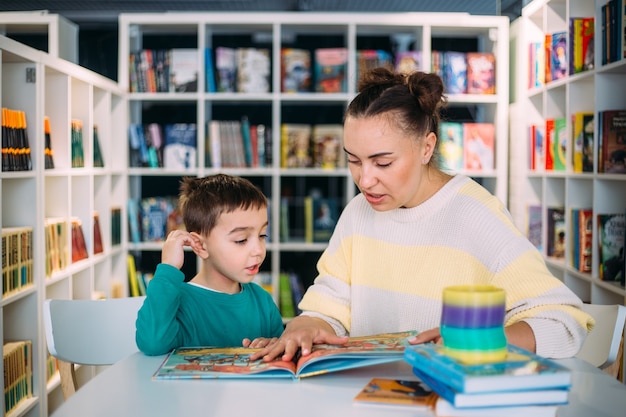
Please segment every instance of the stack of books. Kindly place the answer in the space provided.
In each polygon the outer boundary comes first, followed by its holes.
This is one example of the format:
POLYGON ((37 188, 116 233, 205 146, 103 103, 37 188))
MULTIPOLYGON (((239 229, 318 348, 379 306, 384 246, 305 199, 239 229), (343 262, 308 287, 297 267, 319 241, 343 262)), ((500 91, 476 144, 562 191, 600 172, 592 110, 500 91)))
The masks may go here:
POLYGON ((508 352, 506 359, 500 362, 477 364, 465 364, 446 355, 443 346, 434 344, 409 346, 405 351, 404 358, 413 368, 414 374, 434 391, 439 397, 436 407, 437 415, 461 416, 466 415, 490 415, 494 412, 504 414, 526 408, 536 417, 540 415, 552 416, 556 414, 557 405, 567 403, 569 391, 572 381, 571 370, 553 361, 512 345, 507 346, 508 352))

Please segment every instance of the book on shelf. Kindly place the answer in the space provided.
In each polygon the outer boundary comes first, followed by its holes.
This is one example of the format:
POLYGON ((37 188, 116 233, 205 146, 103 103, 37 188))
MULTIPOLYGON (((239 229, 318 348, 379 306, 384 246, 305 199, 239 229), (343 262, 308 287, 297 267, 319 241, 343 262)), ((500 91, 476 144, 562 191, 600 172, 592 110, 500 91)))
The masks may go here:
POLYGON ((463 144, 464 154, 463 156, 465 169, 472 171, 488 172, 495 169, 494 157, 495 149, 495 125, 492 123, 463 123, 463 144))
POLYGON ((439 149, 442 165, 442 169, 453 172, 460 172, 464 167, 463 131, 463 124, 459 122, 442 122, 440 125, 440 132, 439 149))
POLYGON ((598 172, 605 173, 617 173, 621 174, 626 173, 626 109, 622 110, 607 110, 599 112, 599 124, 600 128, 598 149, 599 157, 598 172))
POLYGON ((237 48, 236 53, 237 73, 236 88, 237 92, 244 93, 265 93, 270 91, 270 80, 271 58, 270 49, 249 47, 247 48, 237 48))
POLYGON ((588 172, 593 172, 594 168, 594 112, 575 112, 571 117, 573 141, 572 160, 573 172, 577 173, 588 172))
POLYGON ((198 76, 200 67, 199 62, 199 54, 197 49, 193 48, 174 48, 169 50, 169 92, 198 92, 198 76))
POLYGON ((435 392, 440 397, 444 399, 452 406, 458 408, 474 408, 493 407, 514 406, 537 405, 551 405, 566 404, 568 401, 569 387, 561 387, 541 389, 532 389, 500 391, 493 391, 481 393, 468 393, 460 392, 451 387, 447 384, 445 379, 435 378, 415 367, 413 371, 415 375, 435 392))
POLYGON ((567 162, 566 155, 568 139, 567 136, 567 122, 565 118, 554 118, 554 135, 552 143, 553 149, 552 151, 554 160, 553 165, 553 171, 565 171, 567 167, 567 162))
POLYGON ((97 125, 96 127, 94 124, 93 129, 93 167, 104 167, 104 161, 101 148, 97 125))
MULTIPOLYGON (((569 72, 567 40, 567 33, 564 31, 559 31, 546 35, 546 63, 549 59, 549 66, 546 64, 547 70, 549 72, 549 81, 553 81, 565 78, 569 72)), ((546 79, 548 76, 546 73, 546 79)))
POLYGON ((142 239, 143 242, 162 242, 166 239, 168 231, 168 221, 172 212, 174 211, 177 205, 175 197, 158 196, 143 198, 140 203, 140 212, 142 239))
POLYGON ((311 132, 312 150, 312 166, 317 168, 330 169, 345 168, 345 154, 342 147, 343 135, 343 124, 314 124, 311 132))
POLYGON ((338 200, 335 198, 326 198, 318 196, 306 196, 304 201, 305 211, 305 241, 309 243, 317 242, 322 243, 327 243, 331 236, 339 216, 338 200))
POLYGON ((467 64, 466 55, 464 52, 450 51, 444 51, 442 57, 442 69, 444 88, 445 94, 463 94, 467 93, 467 64))
POLYGON ((18 407, 22 403, 33 396, 33 348, 31 340, 17 340, 3 343, 2 351, 3 355, 4 383, 4 415, 11 415, 18 407))
POLYGON ((50 124, 50 120, 48 116, 44 116, 44 143, 45 141, 44 148, 44 165, 45 169, 54 169, 54 153, 52 149, 51 131, 50 124))
POLYGON ((423 55, 422 51, 410 50, 402 51, 396 53, 395 58, 394 65, 396 72, 404 73, 408 74, 417 71, 423 71, 423 55))
POLYGON ((32 169, 31 149, 29 144, 25 111, 2 108, 2 171, 26 171, 32 169))
POLYGON ((495 81, 496 62, 494 53, 488 52, 466 52, 467 70, 467 94, 496 94, 495 81))
POLYGON ((530 147, 529 151, 530 155, 530 169, 533 171, 541 171, 545 169, 545 126, 532 124, 529 128, 529 137, 530 147))
POLYGON ((312 70, 311 61, 311 51, 299 48, 281 48, 281 92, 292 93, 307 92, 311 91, 312 70))
POLYGON ((196 158, 197 131, 196 124, 192 123, 178 123, 165 125, 164 130, 163 163, 164 168, 171 169, 188 169, 196 167, 196 158))
POLYGON ((218 92, 235 92, 236 90, 237 71, 236 50, 235 48, 223 47, 215 47, 216 86, 218 92))
POLYGON ((395 66, 393 57, 389 52, 379 49, 365 49, 356 51, 356 73, 357 75, 356 80, 357 86, 360 79, 368 72, 372 69, 381 67, 393 70, 395 66))
POLYGON ((308 124, 286 123, 281 125, 281 168, 308 168, 312 166, 311 138, 312 132, 312 126, 308 124))
POLYGON ((355 404, 366 405, 389 406, 393 407, 404 406, 409 406, 413 409, 420 410, 418 409, 433 410, 439 397, 431 388, 419 380, 384 378, 376 377, 371 379, 353 399, 355 404))
POLYGON ((411 366, 422 374, 439 382, 443 382, 449 387, 459 393, 472 394, 510 391, 552 389, 568 389, 572 383, 571 371, 566 367, 553 361, 513 345, 508 345, 506 356, 503 360, 480 364, 467 364, 445 354, 445 346, 437 344, 428 343, 408 346, 404 353, 404 358, 411 366))
POLYGON ((569 74, 571 75, 580 73, 594 68, 594 17, 571 17, 569 23, 569 37, 568 41, 570 58, 569 63, 569 74))
POLYGON ((29 226, 21 226, 17 227, 2 227, 2 299, 14 293, 21 290, 25 287, 33 284, 33 229, 29 226))
POLYGON ((606 281, 611 281, 622 282, 624 279, 624 257, 625 227, 626 215, 624 211, 620 213, 603 213, 597 214, 597 223, 599 239, 598 241, 599 269, 599 279, 606 281))
POLYGON ((590 208, 573 208, 571 211, 571 228, 573 248, 572 253, 572 266, 582 272, 590 273, 592 269, 593 227, 593 210, 590 208))
POLYGON ((59 217, 48 217, 44 219, 46 258, 46 277, 50 277, 54 273, 65 269, 69 263, 69 252, 68 248, 69 228, 67 219, 59 217))
POLYGON ((137 243, 141 242, 142 238, 141 226, 141 218, 140 213, 139 202, 135 199, 130 198, 127 203, 128 221, 129 237, 129 241, 133 243, 137 243))
POLYGON ((602 65, 618 61, 626 57, 626 33, 624 33, 624 22, 626 13, 626 9, 623 4, 623 0, 607 0, 601 7, 601 21, 599 27, 602 29, 600 34, 602 65))
POLYGON ((549 118, 545 120, 544 153, 545 170, 550 171, 554 170, 554 161, 555 155, 554 156, 555 129, 555 118, 549 118))
POLYGON ((93 253, 95 254, 102 253, 104 250, 103 242, 102 233, 100 225, 100 217, 98 212, 94 212, 93 215, 93 253))
POLYGON ((529 53, 529 72, 528 87, 529 89, 541 87, 545 84, 545 51, 544 42, 531 42, 529 45, 528 55, 529 53))
POLYGON ((279 275, 279 309, 282 317, 288 318, 292 318, 296 315, 294 302, 289 274, 286 272, 280 272, 279 275))
POLYGON ((134 256, 132 254, 128 254, 127 257, 128 283, 129 281, 129 295, 132 297, 137 297, 145 295, 145 287, 142 294, 141 287, 139 281, 140 281, 136 265, 134 256))
POLYGON ((148 153, 146 140, 143 125, 135 123, 130 123, 128 128, 129 148, 129 167, 143 167, 148 166, 148 153))
POLYGON ((121 244, 122 228, 122 207, 111 207, 111 245, 114 246, 121 244))
POLYGON ((72 263, 88 258, 88 251, 85 237, 84 232, 82 226, 82 222, 80 218, 76 217, 71 217, 71 249, 72 263))
POLYGON ((546 253, 548 257, 559 258, 564 258, 565 254, 565 240, 566 236, 565 217, 565 211, 564 207, 547 207, 547 223, 546 227, 547 237, 546 253))
POLYGON ((543 225, 542 214, 543 209, 541 205, 529 205, 527 208, 527 237, 530 242, 541 252, 543 247, 542 242, 543 225))
POLYGON ((347 48, 340 47, 338 48, 318 48, 314 50, 314 84, 316 92, 325 93, 338 93, 347 92, 347 72, 348 52, 347 48))
POLYGON ((206 89, 207 92, 212 93, 217 92, 216 80, 214 68, 213 49, 209 47, 206 47, 204 53, 204 60, 206 89))
POLYGON ((83 122, 78 119, 71 119, 71 168, 84 167, 84 153, 83 130, 83 122))
POLYGON ((150 123, 143 129, 144 133, 145 145, 147 149, 148 166, 152 168, 164 166, 163 155, 163 150, 164 142, 162 126, 156 123, 150 123))
POLYGON ((154 374, 152 379, 197 379, 236 378, 286 378, 299 379, 334 372, 402 360, 405 348, 408 344, 407 339, 418 333, 412 331, 389 333, 359 337, 351 337, 345 345, 315 344, 310 355, 304 356, 296 355, 292 361, 285 361, 278 359, 265 363, 262 359, 251 361, 249 356, 260 349, 237 347, 179 347, 170 352, 154 374))

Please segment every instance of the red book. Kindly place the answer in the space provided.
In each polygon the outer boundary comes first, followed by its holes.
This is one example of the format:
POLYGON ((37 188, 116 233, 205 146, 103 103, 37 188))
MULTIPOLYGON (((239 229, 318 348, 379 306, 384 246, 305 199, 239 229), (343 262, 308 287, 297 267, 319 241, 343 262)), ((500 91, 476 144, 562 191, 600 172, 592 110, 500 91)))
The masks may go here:
POLYGON ((554 152, 555 130, 555 119, 546 119, 545 138, 545 170, 554 170, 554 152))

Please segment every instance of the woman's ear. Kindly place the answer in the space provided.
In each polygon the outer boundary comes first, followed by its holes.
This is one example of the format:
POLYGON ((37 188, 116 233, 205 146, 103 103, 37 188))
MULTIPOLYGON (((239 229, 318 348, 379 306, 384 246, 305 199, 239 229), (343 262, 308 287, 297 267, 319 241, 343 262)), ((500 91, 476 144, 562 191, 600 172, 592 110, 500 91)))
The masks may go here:
POLYGON ((205 259, 209 257, 208 248, 207 250, 205 238, 201 235, 195 232, 190 232, 190 236, 193 242, 191 246, 194 253, 201 258, 205 259))
POLYGON ((437 137, 434 132, 430 132, 425 136, 423 143, 422 159, 426 164, 430 160, 435 151, 435 147, 437 146, 437 137))

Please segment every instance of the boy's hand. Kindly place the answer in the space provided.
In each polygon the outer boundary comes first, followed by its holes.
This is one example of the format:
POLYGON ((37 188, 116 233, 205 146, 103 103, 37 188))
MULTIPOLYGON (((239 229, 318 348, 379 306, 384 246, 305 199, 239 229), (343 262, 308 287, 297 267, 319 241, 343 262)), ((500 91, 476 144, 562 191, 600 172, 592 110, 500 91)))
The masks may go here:
POLYGON ((162 250, 161 262, 165 264, 171 265, 179 269, 183 266, 184 260, 184 247, 189 245, 193 250, 197 246, 202 244, 191 234, 182 230, 174 230, 168 234, 167 238, 163 245, 162 250))

